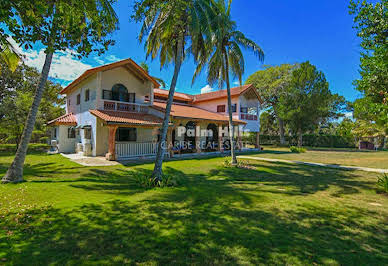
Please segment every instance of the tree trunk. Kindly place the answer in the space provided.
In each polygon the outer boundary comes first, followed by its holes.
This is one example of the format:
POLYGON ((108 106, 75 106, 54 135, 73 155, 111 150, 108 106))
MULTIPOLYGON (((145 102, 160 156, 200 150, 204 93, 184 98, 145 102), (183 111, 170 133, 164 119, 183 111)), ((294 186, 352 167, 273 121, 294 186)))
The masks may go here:
POLYGON ((285 133, 284 126, 284 121, 283 119, 279 117, 278 112, 277 113, 276 108, 274 108, 275 115, 278 120, 279 128, 280 140, 280 144, 283 145, 285 144, 285 135, 284 137, 285 133))
POLYGON ((280 143, 281 145, 285 145, 286 144, 285 140, 285 136, 284 123, 283 119, 282 119, 278 117, 279 128, 280 138, 280 143))
POLYGON ((170 114, 171 108, 173 101, 173 97, 177 81, 181 66, 182 62, 183 44, 183 36, 178 41, 177 48, 175 57, 175 61, 174 72, 170 87, 164 118, 162 125, 161 132, 161 136, 158 145, 157 153, 155 161, 154 169, 152 175, 152 177, 156 183, 157 182, 162 180, 162 165, 164 156, 164 152, 163 148, 166 141, 167 134, 169 123, 170 114))
POLYGON ((13 161, 7 172, 3 178, 1 182, 6 183, 10 182, 15 183, 23 181, 23 168, 26 155, 28 147, 34 127, 38 110, 43 94, 45 86, 47 80, 51 65, 53 55, 53 51, 46 54, 46 55, 44 64, 37 89, 36 90, 33 102, 28 115, 20 142, 13 161))
POLYGON ((301 147, 303 146, 303 133, 301 129, 299 129, 298 132, 298 146, 301 147))
POLYGON ((231 94, 230 88, 229 73, 229 66, 228 57, 226 51, 224 51, 225 63, 225 73, 227 89, 228 110, 229 126, 229 137, 231 148, 232 165, 236 165, 237 164, 237 160, 235 152, 234 137, 233 113, 232 109, 231 94))

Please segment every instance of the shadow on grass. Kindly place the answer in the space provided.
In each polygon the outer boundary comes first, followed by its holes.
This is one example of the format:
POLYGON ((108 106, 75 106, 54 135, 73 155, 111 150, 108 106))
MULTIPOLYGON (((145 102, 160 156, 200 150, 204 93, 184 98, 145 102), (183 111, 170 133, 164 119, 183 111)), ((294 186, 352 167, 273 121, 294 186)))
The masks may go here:
MULTIPOLYGON (((191 171, 165 165, 164 173, 184 181, 179 187, 152 190, 149 197, 140 201, 113 200, 98 204, 86 204, 71 209, 39 208, 23 213, 11 213, 0 220, 0 261, 16 264, 82 264, 86 263, 105 264, 141 263, 156 264, 333 264, 385 265, 388 260, 388 221, 380 214, 354 206, 341 210, 308 201, 298 204, 290 204, 288 209, 268 209, 265 202, 276 192, 288 196, 308 196, 333 186, 337 187, 334 197, 359 193, 363 189, 371 189, 375 184, 358 179, 353 172, 280 163, 267 163, 251 162, 255 169, 221 167, 221 162, 211 162, 216 165, 207 171, 191 171), (370 217, 376 220, 366 221, 370 217), (280 187, 287 190, 276 190, 280 187)), ((121 169, 107 170, 92 168, 82 173, 80 178, 69 180, 47 180, 43 182, 70 182, 70 186, 89 191, 99 190, 106 193, 130 195, 143 192, 131 175, 135 174, 150 175, 151 170, 139 167, 131 169, 121 169)), ((34 170, 44 172, 47 165, 36 166, 34 170)))
POLYGON ((194 187, 189 186, 178 189, 174 189, 137 203, 121 200, 108 201, 103 204, 87 204, 68 211, 53 208, 39 209, 20 215, 11 215, 0 221, 1 229, 6 233, 0 235, 0 258, 3 254, 3 262, 11 262, 15 264, 80 264, 84 263, 111 264, 135 263, 174 264, 298 264, 337 264, 384 265, 387 261, 388 227, 368 225, 363 219, 376 213, 355 207, 340 212, 320 206, 304 205, 297 209, 289 210, 286 215, 278 215, 277 210, 265 211, 254 205, 240 192, 222 183, 215 187, 214 183, 207 186, 201 185, 194 187))

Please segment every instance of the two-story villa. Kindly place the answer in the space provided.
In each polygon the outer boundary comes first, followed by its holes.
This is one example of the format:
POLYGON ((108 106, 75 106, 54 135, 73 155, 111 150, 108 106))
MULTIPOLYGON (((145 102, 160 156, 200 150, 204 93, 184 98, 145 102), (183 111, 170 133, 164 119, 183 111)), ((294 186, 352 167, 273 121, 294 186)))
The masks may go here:
MULTIPOLYGON (((79 77, 61 91, 66 97, 66 114, 48 123, 53 126, 52 139, 57 141, 59 152, 68 153, 82 152, 86 156, 105 156, 108 160, 112 160, 155 155, 159 136, 159 129, 162 123, 168 95, 168 91, 160 89, 158 82, 131 59, 120 61, 87 70, 79 77)), ((170 155, 176 152, 191 152, 222 151, 226 140, 218 130, 228 125, 227 110, 227 98, 225 90, 221 90, 202 94, 192 95, 176 92, 170 115, 170 125, 167 138, 167 143, 176 143, 182 141, 187 141, 207 143, 217 143, 217 145, 190 146, 184 148, 172 145, 168 147, 170 155), (177 128, 182 126, 196 131, 205 129, 214 131, 213 136, 192 135, 188 134, 178 135, 177 128)), ((255 88, 249 84, 241 87, 232 88, 233 118, 234 124, 254 132, 259 132, 260 128, 258 115, 260 106, 260 98, 255 88)), ((241 136, 240 130, 237 134, 241 136)))

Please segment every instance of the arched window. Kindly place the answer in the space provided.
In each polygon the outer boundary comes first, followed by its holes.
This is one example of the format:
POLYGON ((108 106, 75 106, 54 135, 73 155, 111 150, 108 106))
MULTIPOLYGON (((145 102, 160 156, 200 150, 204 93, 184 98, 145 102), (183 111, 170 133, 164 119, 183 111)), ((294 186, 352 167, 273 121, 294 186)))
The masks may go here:
POLYGON ((115 84, 112 88, 112 100, 119 101, 128 102, 129 100, 128 95, 128 91, 126 87, 122 84, 115 84))

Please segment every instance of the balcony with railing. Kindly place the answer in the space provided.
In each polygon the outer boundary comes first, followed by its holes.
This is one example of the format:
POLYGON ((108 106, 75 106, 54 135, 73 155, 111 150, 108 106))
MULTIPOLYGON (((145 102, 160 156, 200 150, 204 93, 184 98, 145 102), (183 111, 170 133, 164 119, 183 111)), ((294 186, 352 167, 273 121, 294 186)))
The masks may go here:
POLYGON ((149 104, 135 103, 135 93, 115 93, 111 91, 107 90, 103 90, 103 94, 102 97, 104 101, 103 102, 103 109, 105 110, 124 111, 131 112, 148 113, 148 110, 149 104))

